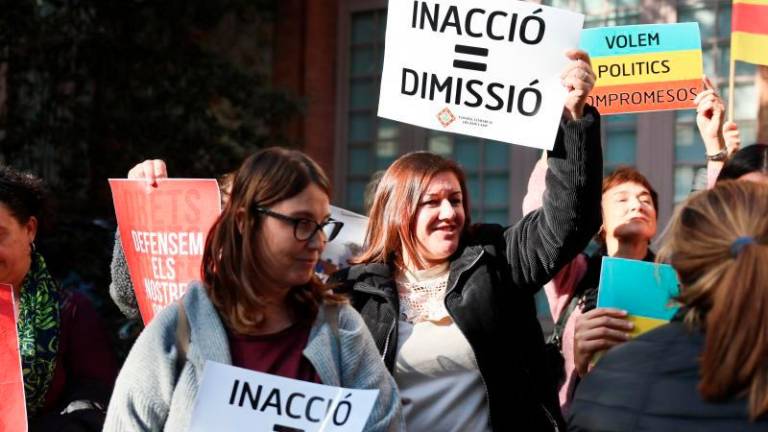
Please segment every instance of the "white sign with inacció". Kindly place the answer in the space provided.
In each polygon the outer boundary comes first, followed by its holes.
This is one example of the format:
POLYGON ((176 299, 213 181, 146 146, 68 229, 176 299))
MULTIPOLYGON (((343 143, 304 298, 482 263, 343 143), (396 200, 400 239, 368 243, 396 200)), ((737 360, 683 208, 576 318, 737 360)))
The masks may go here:
POLYGON ((567 92, 561 83, 560 75, 568 62, 564 51, 578 48, 584 16, 578 13, 515 0, 486 0, 482 1, 452 0, 425 1, 389 0, 384 66, 381 84, 378 116, 440 131, 447 131, 548 150, 553 147, 567 92))
POLYGON ((237 432, 245 430, 253 430, 275 432, 362 432, 380 390, 358 390, 329 386, 286 378, 208 361, 205 367, 190 423, 189 432, 237 432))

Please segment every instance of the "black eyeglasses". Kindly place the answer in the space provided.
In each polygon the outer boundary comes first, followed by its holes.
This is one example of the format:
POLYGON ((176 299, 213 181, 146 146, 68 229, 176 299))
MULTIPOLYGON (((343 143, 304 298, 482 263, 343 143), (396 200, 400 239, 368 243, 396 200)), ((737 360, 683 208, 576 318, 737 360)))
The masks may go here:
POLYGON ((319 224, 313 220, 304 218, 296 218, 272 211, 266 208, 255 206, 254 210, 258 212, 284 221, 293 224, 294 228, 294 237, 300 241, 306 241, 312 238, 317 232, 322 230, 328 242, 332 241, 340 232, 344 224, 342 222, 331 219, 319 224))

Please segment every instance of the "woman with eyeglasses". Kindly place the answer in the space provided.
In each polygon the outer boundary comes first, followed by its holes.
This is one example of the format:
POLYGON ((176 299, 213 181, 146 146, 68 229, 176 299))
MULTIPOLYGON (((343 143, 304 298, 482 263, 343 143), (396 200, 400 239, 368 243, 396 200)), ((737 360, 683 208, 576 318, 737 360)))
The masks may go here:
MULTIPOLYGON (((202 264, 202 282, 191 284, 182 300, 169 306, 154 318, 135 343, 119 375, 107 415, 105 431, 187 431, 205 361, 213 361, 289 378, 349 388, 380 390, 366 427, 366 431, 402 430, 399 395, 393 378, 389 375, 361 318, 342 298, 334 294, 316 278, 314 270, 325 244, 337 235, 343 224, 330 219, 330 184, 317 164, 301 152, 271 147, 247 158, 234 177, 230 199, 208 234, 202 264), (179 328, 188 329, 189 338, 180 340, 177 332, 179 328)), ((242 425, 258 431, 260 425, 242 425)))

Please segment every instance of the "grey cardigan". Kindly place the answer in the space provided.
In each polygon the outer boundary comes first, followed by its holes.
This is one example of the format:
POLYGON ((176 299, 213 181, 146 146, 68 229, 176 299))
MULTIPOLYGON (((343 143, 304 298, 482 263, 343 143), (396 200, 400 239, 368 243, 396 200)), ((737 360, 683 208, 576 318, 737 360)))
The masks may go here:
MULTIPOLYGON (((159 313, 137 339, 118 377, 108 409, 104 431, 187 431, 205 361, 209 360, 231 365, 231 359, 226 330, 200 282, 193 282, 183 299, 190 329, 190 342, 186 362, 179 375, 177 368, 176 330, 178 317, 178 306, 174 303, 159 313)), ((380 389, 379 395, 365 428, 366 431, 404 431, 400 400, 395 382, 387 371, 375 345, 360 316, 348 305, 342 305, 336 314, 329 314, 330 306, 322 307, 311 329, 304 355, 312 364, 324 384, 359 389, 380 389), (332 316, 338 317, 338 329, 334 330, 328 320, 332 316)))
POLYGON ((113 250, 113 254, 110 268, 111 272, 111 280, 109 288, 110 295, 115 303, 123 314, 128 318, 133 319, 139 319, 140 315, 134 290, 121 241, 119 230, 115 233, 115 240, 113 250))

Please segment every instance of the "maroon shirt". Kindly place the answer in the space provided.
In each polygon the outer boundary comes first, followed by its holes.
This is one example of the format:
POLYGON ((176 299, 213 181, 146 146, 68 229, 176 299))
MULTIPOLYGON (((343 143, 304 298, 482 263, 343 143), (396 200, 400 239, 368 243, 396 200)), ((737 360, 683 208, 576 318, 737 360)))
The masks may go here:
POLYGON ((320 379, 311 363, 303 356, 302 352, 306 346, 311 328, 311 323, 297 323, 277 333, 256 336, 236 334, 229 330, 227 331, 233 365, 236 366, 274 375, 316 383, 321 383, 320 379))

